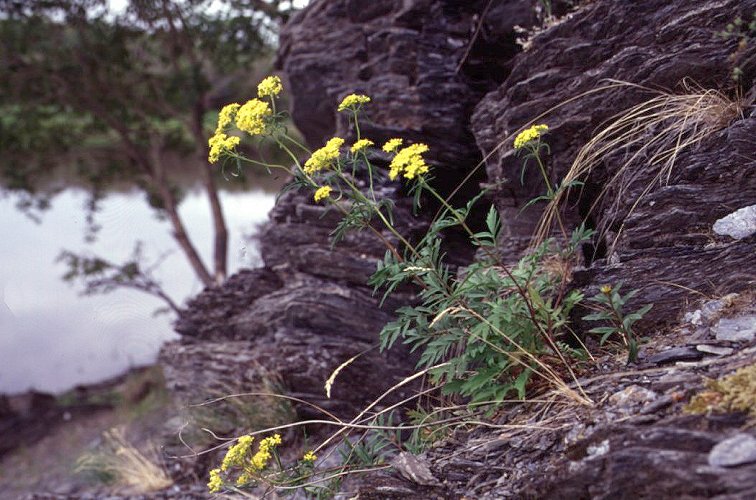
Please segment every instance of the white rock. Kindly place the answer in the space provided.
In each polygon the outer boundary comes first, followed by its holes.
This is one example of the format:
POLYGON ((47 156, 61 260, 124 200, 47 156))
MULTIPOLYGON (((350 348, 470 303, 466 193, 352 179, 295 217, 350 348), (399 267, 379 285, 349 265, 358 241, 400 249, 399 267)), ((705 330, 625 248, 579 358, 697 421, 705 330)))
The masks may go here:
POLYGON ((724 318, 720 319, 716 327, 716 339, 722 341, 739 342, 743 341, 750 342, 756 337, 756 315, 746 315, 733 318, 724 318))
POLYGON ((734 351, 734 349, 729 347, 723 347, 704 344, 695 346, 697 350, 704 353, 717 355, 722 356, 726 356, 732 354, 734 351))
POLYGON ((699 308, 693 312, 687 312, 684 317, 684 321, 689 323, 695 326, 701 326, 703 322, 702 321, 702 312, 699 308))
POLYGON ((586 452, 588 456, 592 457, 596 457, 604 455, 609 452, 610 448, 610 443, 608 439, 607 439, 597 444, 592 444, 588 446, 586 452))
POLYGON ((730 467, 753 462, 756 462, 756 438, 748 434, 740 433, 719 443, 713 447, 708 456, 708 461, 711 466, 724 467, 730 467))
POLYGON ((740 209, 715 222, 712 229, 719 235, 726 235, 738 240, 748 237, 756 232, 756 205, 752 205, 740 209))

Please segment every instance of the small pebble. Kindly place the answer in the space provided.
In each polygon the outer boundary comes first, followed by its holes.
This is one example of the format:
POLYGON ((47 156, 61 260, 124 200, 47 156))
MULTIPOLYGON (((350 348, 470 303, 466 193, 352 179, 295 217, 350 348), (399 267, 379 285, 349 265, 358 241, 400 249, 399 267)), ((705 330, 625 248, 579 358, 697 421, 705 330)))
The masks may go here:
POLYGON ((724 347, 705 344, 696 345, 696 349, 701 352, 708 354, 712 354, 720 356, 726 356, 732 354, 734 351, 734 349, 729 347, 724 347))
POLYGON ((659 396, 655 392, 637 385, 631 385, 622 390, 615 393, 609 397, 609 402, 619 408, 628 408, 655 400, 659 396))

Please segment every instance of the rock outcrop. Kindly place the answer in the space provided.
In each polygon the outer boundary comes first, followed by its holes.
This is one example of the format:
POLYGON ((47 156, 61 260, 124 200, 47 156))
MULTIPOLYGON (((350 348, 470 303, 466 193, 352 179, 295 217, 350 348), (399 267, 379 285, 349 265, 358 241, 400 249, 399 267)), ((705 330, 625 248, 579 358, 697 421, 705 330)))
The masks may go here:
MULTIPOLYGON (((520 213, 527 202, 545 191, 538 169, 531 167, 523 185, 519 182, 522 163, 511 147, 512 134, 531 121, 549 123, 550 167, 553 182, 564 178, 579 150, 616 115, 658 95, 650 89, 667 89, 675 94, 713 89, 729 95, 719 109, 690 109, 690 117, 678 118, 677 126, 684 120, 700 120, 713 129, 699 142, 680 150, 670 174, 656 178, 661 168, 650 164, 652 152, 641 154, 628 165, 620 182, 608 185, 639 146, 624 151, 620 142, 591 174, 566 215, 569 221, 586 219, 602 236, 586 257, 593 265, 576 276, 576 285, 593 290, 596 284, 625 281, 628 288, 642 288, 635 302, 656 304, 648 318, 657 322, 674 321, 679 306, 692 291, 709 295, 754 287, 756 275, 748 261, 756 250, 753 238, 736 241, 714 235, 712 224, 735 210, 750 205, 756 197, 756 115, 752 114, 753 99, 737 98, 731 76, 736 52, 743 72, 741 93, 748 94, 756 74, 756 45, 752 43, 739 48, 735 39, 725 40, 717 34, 739 15, 747 18, 756 8, 756 2, 735 0, 714 2, 666 1, 632 2, 605 0, 587 3, 565 19, 533 37, 528 50, 517 56, 508 79, 479 103, 472 118, 473 133, 487 160, 488 181, 502 186, 495 199, 506 226, 506 244, 517 251, 529 241, 541 212, 539 205, 520 213), (596 91, 616 79, 634 84, 596 91), (606 193, 591 211, 596 195, 606 193)), ((662 130, 658 127, 645 132, 649 141, 662 130)), ((675 136, 659 148, 673 148, 679 137, 675 136)))
MULTIPOLYGON (((629 179, 620 190, 610 181, 632 152, 619 148, 603 158, 565 209, 565 219, 571 227, 584 219, 601 235, 585 252, 585 268, 575 271, 573 285, 591 294, 598 285, 624 280, 626 289, 640 289, 634 303, 655 303, 646 325, 675 325, 686 300, 755 287, 756 235, 734 240, 711 230, 715 222, 756 200, 756 115, 753 111, 754 45, 715 35, 738 15, 749 16, 756 8, 756 0, 588 1, 538 33, 519 50, 515 25, 527 27, 540 22, 536 1, 398 0, 368 4, 352 0, 315 0, 283 29, 279 59, 293 95, 293 118, 309 143, 316 147, 333 134, 350 136, 348 117, 335 114, 336 103, 345 95, 357 91, 371 96, 370 117, 362 132, 377 142, 397 135, 429 144, 440 190, 449 191, 485 157, 485 180, 482 170, 468 185, 468 194, 485 181, 498 187, 492 196, 504 222, 505 258, 514 260, 529 242, 543 206, 521 211, 528 201, 543 192, 543 181, 532 167, 520 184, 521 161, 510 147, 514 132, 533 120, 550 124, 548 168, 554 182, 564 177, 581 147, 613 116, 655 95, 649 88, 685 92, 680 83, 688 77, 702 88, 720 90, 733 104, 713 118, 718 121, 700 141, 680 150, 669 177, 659 183, 647 157, 640 155, 628 164, 629 179), (735 62, 740 66, 743 92, 738 102, 730 79, 735 62), (599 91, 609 78, 633 83, 599 91), (597 194, 606 194, 591 212, 597 194)), ((680 416, 682 401, 701 380, 695 372, 671 366, 678 361, 696 362, 695 369, 716 376, 754 360, 753 339, 730 341, 706 333, 680 329, 669 339, 657 328, 636 372, 613 376, 626 368, 605 356, 594 380, 583 381, 592 400, 605 402, 588 408, 561 410, 548 421, 556 425, 548 433, 526 428, 501 434, 480 429, 427 454, 428 468, 443 484, 417 486, 394 475, 376 476, 355 487, 361 498, 467 497, 620 498, 636 493, 637 477, 646 495, 746 495, 753 490, 753 465, 723 470, 706 465, 711 448, 743 429, 743 417, 680 416)), ((279 375, 289 393, 347 415, 408 373, 414 363, 404 350, 381 355, 370 348, 397 305, 413 300, 409 290, 381 307, 364 283, 386 249, 369 232, 351 236, 332 249, 326 242, 338 215, 312 203, 305 195, 289 193, 280 198, 260 239, 265 268, 241 273, 219 288, 208 290, 191 302, 176 326, 184 341, 167 345, 161 356, 169 385, 191 403, 224 393, 252 391, 266 371, 279 375), (341 374, 332 399, 324 398, 323 382, 338 364, 363 351, 368 351, 341 374)), ((397 201, 397 219, 403 231, 419 234, 427 221, 413 219, 399 187, 385 183, 382 194, 397 201)), ((549 408, 522 405, 503 416, 501 423, 531 424, 549 408)), ((552 2, 558 14, 566 14, 566 2, 552 2)), ((310 409, 299 407, 300 416, 311 416, 310 409)))
MULTIPOLYGON (((313 203, 310 193, 291 191, 281 197, 270 215, 270 221, 260 234, 263 268, 239 273, 220 288, 208 289, 191 301, 175 326, 184 339, 165 346, 160 354, 169 387, 186 402, 197 403, 209 398, 261 389, 265 375, 281 381, 287 394, 301 398, 344 416, 350 415, 411 372, 414 362, 402 348, 382 356, 376 347, 378 331, 393 318, 392 311, 412 296, 400 294, 379 307, 380 296, 365 284, 386 250, 384 244, 369 231, 350 234, 332 249, 329 236, 338 221, 337 211, 313 203), (327 398, 324 389, 325 380, 340 364, 361 353, 358 359, 342 371, 333 389, 332 398, 327 398), (381 377, 365 377, 367 373, 379 373, 381 377)), ((396 220, 405 233, 412 234, 424 226, 409 214, 410 205, 399 202, 395 209, 396 220)), ((397 197, 393 186, 379 187, 379 195, 397 197)), ((300 417, 316 417, 310 407, 301 406, 300 417)), ((395 243, 393 236, 386 232, 383 237, 395 243)))
MULTIPOLYGON (((595 403, 583 406, 574 401, 521 403, 503 411, 492 423, 496 429, 478 428, 471 432, 460 432, 424 453, 421 459, 431 476, 439 479, 435 484, 415 484, 395 472, 375 475, 354 487, 360 498, 476 498, 485 499, 518 498, 560 499, 585 498, 751 498, 756 492, 756 441, 748 425, 754 420, 744 412, 692 411, 685 406, 692 394, 699 393, 706 379, 719 379, 746 365, 756 371, 756 343, 753 338, 735 343, 716 341, 716 325, 733 317, 754 317, 752 296, 709 302, 687 315, 689 319, 671 336, 656 341, 652 349, 664 354, 689 348, 698 353, 697 361, 674 365, 674 359, 650 356, 630 371, 606 354, 597 360, 596 371, 580 380, 581 389, 595 403)), ((742 398, 754 397, 743 392, 742 398)))
MULTIPOLYGON (((402 348, 381 356, 374 348, 378 331, 392 318, 395 308, 411 299, 411 294, 397 295, 381 307, 365 283, 386 250, 382 242, 366 233, 350 235, 333 248, 327 243, 337 221, 337 214, 314 204, 306 196, 289 193, 280 198, 259 238, 264 268, 233 275, 221 288, 207 290, 191 301, 175 325, 184 340, 165 346, 161 355, 169 386, 186 401, 195 403, 210 397, 244 391, 260 383, 260 368, 280 376, 289 392, 330 410, 350 413, 408 373, 415 363, 402 348), (323 383, 334 368, 361 351, 368 351, 342 372, 331 399, 324 398, 323 383), (380 378, 365 378, 367 372, 380 373, 380 378)), ((361 132, 378 143, 396 135, 430 144, 439 189, 456 187, 456 182, 480 162, 480 154, 468 125, 474 105, 505 78, 510 68, 509 58, 516 53, 514 24, 531 25, 538 19, 528 0, 486 7, 486 2, 414 0, 410 2, 380 2, 369 6, 350 0, 316 1, 292 19, 282 32, 279 62, 286 73, 293 100, 293 118, 313 148, 335 133, 346 137, 351 133, 346 115, 335 112, 339 100, 351 92, 364 92, 372 97, 369 117, 361 132), (483 10, 496 15, 481 17, 483 10)), ((403 234, 420 234, 425 222, 410 215, 408 201, 397 184, 387 185, 379 195, 397 200, 396 219, 403 234)), ((451 261, 465 261, 470 248, 451 252, 451 261)), ((467 185, 474 191, 483 171, 467 185)))
POLYGON ((350 93, 365 93, 373 99, 369 109, 369 122, 364 124, 362 132, 378 143, 398 135, 413 142, 423 142, 430 146, 429 157, 437 167, 436 176, 440 189, 455 187, 461 176, 479 163, 481 156, 469 127, 469 117, 482 96, 508 76, 511 58, 518 50, 515 40, 514 25, 530 26, 537 21, 531 0, 490 3, 484 0, 422 0, 373 2, 369 5, 357 0, 314 1, 308 8, 296 15, 282 31, 279 55, 280 64, 288 78, 293 98, 292 114, 299 128, 312 146, 318 146, 335 132, 343 137, 350 134, 348 117, 335 111, 339 100, 350 93))

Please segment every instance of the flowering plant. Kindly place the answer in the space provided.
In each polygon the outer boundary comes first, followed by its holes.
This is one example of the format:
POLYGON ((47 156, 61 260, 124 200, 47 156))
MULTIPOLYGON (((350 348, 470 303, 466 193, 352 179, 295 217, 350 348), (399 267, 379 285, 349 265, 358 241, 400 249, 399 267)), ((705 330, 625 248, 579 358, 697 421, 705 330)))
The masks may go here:
MULTIPOLYGON (((523 399, 533 376, 584 403, 587 397, 578 393, 562 380, 565 371, 574 379, 563 340, 570 332, 569 314, 584 296, 566 287, 577 250, 593 233, 581 226, 570 235, 564 234, 567 244, 563 247, 551 238, 524 256, 515 266, 502 263, 499 248, 501 226, 496 209, 492 205, 486 215, 484 228, 474 231, 468 220, 476 203, 485 195, 485 190, 461 207, 453 207, 431 184, 430 146, 422 143, 410 143, 399 137, 389 139, 378 148, 372 139, 361 136, 360 119, 372 101, 368 96, 353 93, 343 98, 336 111, 347 113, 354 128, 354 142, 335 136, 313 152, 289 135, 275 106, 281 82, 267 79, 260 85, 258 97, 244 104, 230 104, 221 111, 216 134, 209 144, 211 159, 249 163, 271 169, 283 169, 293 178, 290 187, 311 190, 314 203, 322 203, 343 215, 332 234, 335 243, 350 229, 371 230, 387 247, 387 252, 367 284, 384 291, 384 299, 404 282, 417 286, 419 303, 399 308, 396 321, 387 324, 380 334, 381 349, 388 349, 399 340, 421 351, 418 363, 431 382, 448 394, 461 395, 474 404, 497 404, 513 393, 523 399), (375 181, 407 183, 417 212, 426 198, 434 199, 440 208, 423 237, 410 241, 394 225, 392 200, 381 197, 375 181), (479 259, 457 275, 446 262, 442 246, 444 230, 454 227, 466 232, 472 244, 480 249, 479 259), (272 140, 292 159, 289 166, 249 159, 237 151, 239 142, 231 130, 234 124, 238 131, 272 140), (377 161, 387 162, 387 172, 380 169, 377 161)), ((543 138, 549 127, 538 124, 522 132, 515 140, 514 149, 537 162, 547 186, 547 197, 553 197, 559 188, 551 183, 541 154, 549 148, 543 138)), ((242 472, 237 481, 259 478, 270 457, 254 461, 256 455, 235 463, 238 450, 230 449, 231 460, 242 472)), ((366 463, 380 458, 385 441, 376 440, 369 445, 352 446, 350 456, 356 456, 366 463)), ((311 474, 323 445, 307 453, 292 470, 300 475, 290 481, 299 482, 303 474, 311 474)), ((222 466, 211 475, 211 487, 226 483, 219 479, 230 468, 222 466)), ((325 384, 328 392, 343 364, 325 384)), ((269 452, 275 456, 275 447, 261 448, 258 453, 269 452)))
MULTIPOLYGON (((424 143, 408 144, 402 137, 391 138, 377 150, 374 141, 361 135, 360 118, 372 101, 367 95, 353 94, 345 96, 336 109, 349 115, 356 137, 351 145, 343 137, 333 137, 317 150, 311 151, 291 137, 279 122, 283 115, 276 111, 276 98, 281 89, 280 81, 268 78, 261 83, 258 97, 243 105, 229 104, 220 113, 216 139, 211 140, 211 155, 287 170, 293 179, 292 186, 312 190, 314 202, 324 203, 341 212, 343 217, 332 234, 336 242, 353 228, 372 230, 389 249, 369 283, 389 295, 402 281, 420 286, 421 306, 400 308, 398 320, 386 326, 380 335, 382 348, 389 348, 399 337, 416 348, 423 347, 420 365, 429 368, 445 360, 444 367, 431 370, 432 380, 450 392, 469 396, 474 400, 503 399, 511 390, 524 397, 526 384, 533 373, 555 381, 558 377, 547 367, 539 366, 535 355, 547 349, 561 358, 555 336, 568 322, 569 311, 583 297, 576 293, 563 294, 559 282, 567 276, 543 271, 541 261, 557 249, 553 241, 548 241, 512 268, 502 265, 498 256, 499 223, 497 211, 492 206, 486 218, 486 230, 474 232, 468 224, 469 214, 484 192, 459 209, 454 207, 430 185, 430 166, 425 156, 431 149, 424 143), (411 242, 393 225, 392 202, 377 195, 374 185, 377 178, 385 175, 382 180, 407 182, 417 210, 424 195, 430 196, 441 206, 439 215, 431 224, 426 235, 417 242, 411 242), (460 227, 483 252, 483 259, 469 267, 464 278, 453 277, 444 261, 441 247, 442 231, 454 226, 460 227), (228 140, 228 128, 235 120, 236 128, 251 135, 269 137, 291 157, 292 166, 266 164, 246 158, 234 150, 238 142, 228 140), (389 158, 388 173, 382 174, 373 162, 376 157, 385 159, 389 158), (366 174, 367 182, 360 188, 357 178, 366 174), (453 346, 463 346, 457 355, 450 355, 453 346), (389 241, 382 232, 387 231, 394 237, 389 241)), ((542 139, 549 128, 545 125, 534 125, 516 136, 514 147, 518 152, 524 151, 537 162, 546 182, 548 195, 553 196, 555 190, 548 178, 541 154, 548 146, 542 139)), ((581 228, 572 236, 571 251, 561 251, 561 259, 570 260, 578 244, 590 236, 590 232, 581 228)))

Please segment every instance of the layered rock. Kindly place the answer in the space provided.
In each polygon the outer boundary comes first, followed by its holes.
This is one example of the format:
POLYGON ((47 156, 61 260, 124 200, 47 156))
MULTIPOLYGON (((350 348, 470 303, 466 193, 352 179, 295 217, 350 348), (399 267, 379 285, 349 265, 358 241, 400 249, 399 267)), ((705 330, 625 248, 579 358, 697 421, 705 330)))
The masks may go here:
MULTIPOLYGON (((190 302, 175 325, 184 341, 166 345, 161 353, 169 387, 187 402, 197 403, 209 398, 261 389, 266 375, 280 380, 286 393, 348 417, 409 373, 415 363, 405 350, 398 349, 383 356, 376 347, 379 330, 393 318, 393 310, 410 299, 411 295, 400 293, 379 306, 381 296, 365 285, 387 248, 374 233, 367 231, 350 233, 332 249, 329 236, 341 216, 335 209, 313 204, 311 193, 290 191, 280 197, 270 216, 270 221, 260 234, 261 254, 265 268, 240 272, 221 287, 206 290, 190 302), (325 396, 324 382, 341 363, 361 353, 360 357, 341 372, 330 399, 325 396), (365 377, 372 372, 381 377, 365 377)), ((397 224, 407 234, 412 234, 424 226, 409 214, 409 204, 399 202, 395 209, 397 224)), ((397 197, 395 185, 378 188, 378 196, 397 197)), ((299 407, 300 416, 315 416, 310 407, 299 407)), ((395 238, 385 230, 382 237, 396 245, 395 238)))
MULTIPOLYGON (((361 498, 534 498, 553 499, 580 498, 752 498, 756 490, 756 441, 747 412, 693 411, 686 406, 690 394, 700 393, 707 379, 720 379, 745 366, 756 367, 756 343, 753 337, 735 342, 717 340, 717 325, 735 318, 754 317, 753 297, 728 298, 709 302, 689 314, 690 322, 679 325, 680 331, 650 348, 659 354, 691 348, 698 353, 696 361, 674 366, 672 357, 648 356, 649 360, 629 371, 607 355, 600 357, 595 372, 579 380, 583 394, 593 401, 589 406, 566 399, 560 403, 525 402, 501 411, 492 429, 481 426, 470 432, 461 432, 428 450, 419 458, 436 482, 416 482, 394 471, 374 476, 353 487, 361 498), (695 331, 696 342, 690 342, 691 331, 695 331)), ((750 398, 749 392, 740 395, 745 402, 750 398)))
MULTIPOLYGON (((546 140, 551 147, 548 165, 553 182, 563 179, 581 147, 614 116, 657 95, 650 89, 668 89, 679 94, 709 88, 727 93, 732 104, 707 111, 706 123, 719 122, 698 143, 680 150, 670 175, 656 179, 660 169, 650 164, 651 153, 637 156, 628 166, 620 187, 607 185, 638 148, 624 151, 621 144, 607 154, 586 180, 580 196, 570 200, 564 216, 573 225, 584 218, 601 233, 595 247, 588 250, 587 260, 596 260, 587 271, 577 275, 575 284, 595 290, 595 285, 625 280, 629 288, 642 288, 636 303, 655 303, 649 319, 665 322, 673 320, 680 303, 691 293, 714 294, 753 286, 756 276, 747 261, 756 250, 753 238, 736 241, 714 235, 711 228, 716 221, 734 210, 750 205, 756 197, 756 120, 746 99, 738 99, 731 78, 735 55, 743 73, 741 94, 748 94, 756 74, 756 45, 739 46, 734 39, 724 39, 716 35, 739 15, 747 18, 756 7, 756 2, 729 1, 707 2, 675 1, 626 2, 621 0, 604 0, 585 4, 561 22, 535 35, 527 51, 518 56, 508 79, 479 103, 471 121, 474 135, 487 159, 489 182, 503 183, 495 198, 505 224, 505 245, 517 252, 527 244, 540 217, 542 204, 520 212, 528 201, 546 191, 538 169, 531 166, 521 184, 522 161, 511 148, 513 133, 531 121, 546 122, 551 127, 546 140), (623 80, 635 85, 611 86, 613 80, 623 80), (605 193, 601 201, 590 211, 599 193, 605 193)), ((661 131, 659 126, 646 132, 648 141, 661 131)), ((675 148, 676 135, 662 147, 675 148)), ((691 118, 700 111, 691 108, 691 118)))
MULTIPOLYGON (((675 89, 686 76, 705 88, 728 88, 735 52, 742 68, 745 94, 753 86, 753 45, 738 50, 737 42, 714 36, 734 17, 756 11, 756 1, 648 1, 598 0, 582 4, 577 11, 533 37, 526 52, 516 55, 514 24, 528 26, 536 21, 535 1, 400 0, 368 4, 351 0, 316 0, 283 30, 279 65, 287 72, 294 103, 293 118, 311 145, 318 146, 331 134, 351 135, 347 117, 334 111, 342 96, 356 91, 373 97, 363 132, 377 142, 396 135, 429 144, 442 190, 452 188, 485 156, 489 184, 499 185, 494 197, 505 226, 504 246, 514 259, 529 240, 540 214, 537 207, 520 213, 526 202, 544 191, 540 174, 532 167, 520 184, 521 162, 510 149, 514 132, 533 119, 551 125, 549 167, 553 181, 563 178, 578 151, 607 119, 655 94, 635 85, 596 91, 610 77, 646 87, 675 89)), ((382 307, 364 284, 386 247, 369 232, 351 236, 332 249, 326 241, 339 215, 314 204, 305 194, 288 193, 280 198, 260 238, 264 268, 234 276, 222 288, 207 290, 191 303, 176 325, 185 340, 165 347, 162 356, 170 385, 192 403, 210 396, 254 390, 267 370, 280 376, 289 393, 347 415, 408 373, 413 364, 404 351, 391 351, 387 357, 370 350, 341 373, 331 400, 324 397, 323 381, 340 363, 370 348, 396 305, 412 300, 408 292, 382 307)), ((622 164, 623 150, 608 156, 586 180, 582 199, 574 199, 564 218, 572 225, 585 218, 605 236, 586 252, 586 268, 576 273, 574 283, 590 294, 598 284, 626 281, 626 288, 642 289, 635 302, 656 304, 648 316, 655 323, 671 323, 690 291, 711 295, 754 286, 751 258, 756 252, 754 236, 734 240, 712 233, 713 223, 756 199, 755 118, 744 105, 694 146, 681 150, 667 183, 656 183, 644 157, 629 165, 637 175, 621 192, 610 188, 594 212, 587 209, 622 164), (640 205, 633 206, 649 184, 651 188, 640 205)), ((689 391, 692 379, 664 388, 666 372, 648 366, 646 371, 617 384, 592 388, 595 401, 603 401, 633 384, 653 392, 658 418, 649 420, 643 408, 618 409, 619 403, 561 415, 564 426, 548 434, 519 430, 514 441, 480 431, 480 440, 457 454, 449 445, 431 457, 432 470, 445 484, 419 488, 394 477, 360 489, 363 498, 456 496, 560 496, 560 480, 577 496, 614 496, 630 485, 633 473, 612 473, 647 454, 646 464, 669 460, 645 481, 659 483, 662 494, 687 483, 686 493, 742 493, 735 472, 707 491, 710 475, 696 472, 713 446, 743 424, 740 420, 712 430, 706 417, 679 419, 678 391, 689 391), (669 489, 658 475, 678 469, 690 464, 689 474, 675 475, 669 489), (577 414, 585 422, 584 435, 568 436, 577 414), (647 443, 623 452, 621 444, 635 436, 647 443), (691 439, 690 450, 676 447, 680 439, 691 439), (602 481, 602 489, 590 490, 592 481, 602 481), (629 418, 622 426, 613 420, 629 418)), ((415 223, 397 187, 384 184, 381 195, 398 201, 397 218, 403 232, 422 233, 424 222, 415 223)), ((722 361, 712 375, 753 358, 752 349, 740 358, 722 361)), ((529 422, 523 406, 509 415, 514 423, 529 422)), ((674 346, 687 356, 696 346, 674 346)), ((299 407, 300 417, 313 415, 306 407, 299 407)))
POLYGON ((446 0, 381 1, 368 4, 354 0, 315 1, 291 20, 281 33, 280 64, 287 75, 293 98, 292 116, 311 145, 319 147, 333 132, 346 137, 350 132, 348 116, 334 112, 340 99, 351 93, 365 93, 373 99, 368 111, 369 121, 363 124, 363 133, 378 143, 399 136, 413 142, 423 142, 430 146, 429 158, 436 164, 439 188, 452 187, 461 179, 460 172, 467 172, 478 164, 480 155, 468 125, 472 110, 484 93, 506 78, 510 69, 510 59, 517 51, 513 26, 530 26, 537 20, 532 1, 524 0, 501 2, 446 0))
MULTIPOLYGON (((399 294, 381 306, 365 284, 385 250, 385 245, 370 233, 350 234, 334 248, 327 242, 340 214, 316 205, 303 194, 288 193, 280 198, 259 238, 264 268, 239 273, 218 289, 208 289, 190 302, 175 325, 184 341, 166 346, 161 355, 169 385, 189 402, 243 390, 260 383, 259 368, 277 373, 289 392, 328 409, 350 413, 406 374, 415 364, 400 347, 382 356, 374 348, 379 330, 393 318, 394 308, 411 300, 411 294, 399 294), (331 400, 324 398, 323 382, 338 365, 362 351, 368 351, 341 373, 331 400)), ((279 56, 293 99, 292 117, 313 148, 335 133, 345 137, 351 134, 347 115, 335 112, 339 100, 351 92, 366 93, 373 99, 361 131, 377 143, 394 136, 430 144, 439 189, 453 186, 481 160, 468 124, 471 111, 480 98, 508 75, 511 57, 516 51, 514 24, 530 25, 538 18, 529 0, 493 5, 488 2, 437 1, 425 0, 378 2, 369 5, 351 0, 318 1, 294 17, 282 32, 279 56)), ((395 216, 400 233, 410 236, 421 233, 425 223, 409 214, 408 201, 397 185, 386 184, 378 194, 397 201, 395 216)), ((469 249, 455 246, 453 234, 448 245, 451 261, 464 261, 469 249)))

